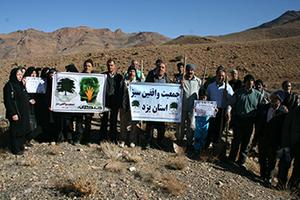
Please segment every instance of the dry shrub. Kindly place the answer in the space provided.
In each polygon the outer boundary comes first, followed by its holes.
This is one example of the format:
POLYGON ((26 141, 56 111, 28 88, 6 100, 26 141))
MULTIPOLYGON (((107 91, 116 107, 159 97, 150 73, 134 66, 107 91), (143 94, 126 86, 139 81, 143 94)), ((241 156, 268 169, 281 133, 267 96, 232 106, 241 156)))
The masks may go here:
POLYGON ((138 155, 138 151, 136 149, 132 149, 129 153, 129 151, 125 151, 123 155, 123 159, 128 162, 133 163, 140 163, 142 161, 142 157, 138 155))
POLYGON ((174 156, 176 157, 171 157, 168 159, 167 160, 167 164, 165 166, 169 169, 178 170, 180 170, 184 169, 187 165, 188 160, 187 159, 185 156, 174 156))
POLYGON ((96 187, 94 183, 92 183, 84 178, 79 178, 76 180, 63 180, 59 182, 55 185, 56 190, 60 191, 63 194, 68 196, 69 197, 83 197, 88 196, 95 193, 96 189, 96 187))
POLYGON ((179 181, 176 177, 168 175, 169 176, 164 176, 159 180, 157 181, 157 185, 164 190, 168 192, 173 195, 177 196, 183 193, 185 193, 184 192, 186 188, 183 182, 179 181))
POLYGON ((176 137, 174 131, 168 131, 168 129, 165 133, 165 138, 167 138, 173 141, 177 140, 176 139, 176 137))
POLYGON ((257 175, 260 175, 260 167, 259 163, 258 163, 254 160, 251 158, 249 159, 247 159, 247 169, 253 172, 257 175))
POLYGON ((176 154, 180 156, 184 156, 186 151, 186 147, 184 147, 180 146, 175 143, 173 143, 173 148, 176 154))
POLYGON ((179 181, 178 179, 171 175, 163 176, 162 175, 159 171, 146 166, 145 166, 135 173, 135 176, 140 178, 144 181, 148 183, 152 183, 153 184, 157 187, 161 188, 165 191, 168 192, 173 195, 177 196, 181 194, 185 191, 185 188, 184 183, 179 181))
POLYGON ((100 151, 103 155, 105 157, 108 159, 115 160, 119 160, 122 156, 122 154, 120 148, 116 145, 112 143, 107 142, 103 142, 102 144, 101 142, 99 149, 100 151))
POLYGON ((111 160, 105 164, 103 168, 104 170, 116 173, 120 173, 124 171, 126 168, 125 164, 119 161, 115 160, 111 159, 113 160, 111 160))

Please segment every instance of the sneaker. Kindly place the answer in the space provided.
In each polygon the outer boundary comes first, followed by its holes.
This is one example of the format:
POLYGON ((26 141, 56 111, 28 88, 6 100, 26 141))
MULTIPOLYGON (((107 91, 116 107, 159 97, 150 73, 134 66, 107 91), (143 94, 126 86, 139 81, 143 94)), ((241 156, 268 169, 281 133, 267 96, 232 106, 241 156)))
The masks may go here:
POLYGON ((125 142, 123 141, 121 142, 120 142, 118 146, 122 148, 126 147, 125 146, 125 142))
POLYGON ((130 144, 131 149, 132 147, 133 149, 136 145, 132 142, 130 144))
POLYGON ((148 143, 144 146, 143 147, 142 149, 144 150, 147 150, 151 148, 150 144, 148 143))

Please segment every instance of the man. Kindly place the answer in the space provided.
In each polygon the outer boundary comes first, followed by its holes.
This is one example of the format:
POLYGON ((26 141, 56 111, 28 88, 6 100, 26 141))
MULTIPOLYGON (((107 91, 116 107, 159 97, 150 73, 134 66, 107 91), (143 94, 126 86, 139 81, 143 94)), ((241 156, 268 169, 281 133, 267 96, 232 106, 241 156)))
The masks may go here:
POLYGON ((282 125, 287 113, 287 108, 281 104, 282 100, 278 92, 274 92, 270 97, 270 103, 266 104, 261 104, 258 109, 257 122, 255 125, 255 129, 257 134, 259 155, 260 173, 262 179, 267 187, 270 187, 272 182, 272 178, 276 163, 276 153, 280 145, 282 125))
POLYGON ((210 124, 208 132, 206 147, 207 147, 211 144, 215 145, 218 144, 221 138, 221 135, 224 129, 225 124, 224 120, 225 116, 228 120, 230 117, 230 109, 228 109, 228 100, 232 97, 233 93, 232 87, 226 82, 226 72, 224 68, 220 66, 217 70, 216 73, 216 80, 208 85, 207 90, 208 96, 208 100, 211 101, 216 101, 217 103, 218 111, 215 118, 211 118, 210 120, 210 124))
POLYGON ((184 64, 181 62, 177 64, 177 67, 178 73, 175 73, 174 76, 173 82, 177 83, 181 83, 180 82, 182 79, 183 74, 184 70, 184 64))
MULTIPOLYGON (((141 80, 141 81, 145 81, 145 77, 143 73, 139 68, 139 62, 136 60, 132 60, 131 63, 132 64, 128 67, 134 67, 136 70, 136 74, 137 78, 141 80)), ((126 78, 127 80, 129 75, 127 71, 124 76, 125 80, 126 78)))
POLYGON ((282 90, 281 94, 283 99, 283 105, 285 105, 288 109, 290 111, 294 109, 298 106, 298 95, 292 92, 292 86, 291 82, 290 82, 286 80, 282 84, 282 90))
POLYGON ((155 63, 155 68, 149 71, 149 72, 146 78, 145 82, 151 82, 154 78, 156 76, 159 69, 161 63, 163 63, 163 61, 161 59, 157 59, 155 63), (151 81, 149 81, 150 79, 151 81))
POLYGON ((232 88, 235 93, 238 89, 242 88, 243 84, 242 86, 242 81, 240 80, 239 79, 238 71, 235 69, 233 69, 233 71, 232 69, 230 73, 231 77, 231 81, 230 79, 229 84, 232 88))
POLYGON ((191 123, 193 115, 194 100, 198 100, 198 94, 199 90, 201 87, 201 80, 197 77, 195 75, 195 70, 196 66, 193 64, 187 64, 186 67, 186 74, 183 76, 179 77, 179 81, 182 85, 183 91, 183 105, 181 119, 181 123, 177 125, 176 138, 178 142, 178 143, 182 143, 185 133, 185 128, 186 130, 187 146, 188 150, 192 148, 193 142, 193 131, 191 128, 191 123))
POLYGON ((121 83, 123 79, 123 77, 121 74, 117 73, 117 68, 115 64, 115 60, 109 59, 106 64, 107 66, 107 72, 103 73, 107 75, 106 87, 105 106, 110 109, 110 112, 105 112, 102 117, 101 122, 100 134, 102 139, 107 139, 107 133, 109 133, 109 137, 113 142, 117 142, 118 138, 117 125, 117 119, 118 113, 122 103, 122 87, 121 83), (108 119, 110 124, 109 132, 107 132, 108 124, 108 119))
POLYGON ((292 190, 296 190, 299 186, 300 180, 300 147, 299 149, 300 143, 300 106, 299 106, 289 112, 284 121, 282 131, 281 144, 281 148, 278 152, 280 159, 278 173, 278 182, 277 189, 284 189, 287 182, 288 176, 288 172, 291 165, 293 158, 294 160, 293 169, 292 174, 288 183, 288 187, 292 190))
MULTIPOLYGON (((82 135, 81 143, 88 145, 91 141, 91 124, 92 118, 94 114, 92 113, 86 113, 82 115, 82 117, 81 118, 79 114, 77 117, 77 119, 76 123, 78 123, 78 127, 83 127, 82 126, 83 122, 84 124, 84 131, 82 135)), ((83 65, 83 69, 82 73, 86 73, 89 74, 94 73, 94 66, 93 61, 92 59, 88 59, 84 61, 83 65)), ((80 129, 82 128, 78 128, 80 129)))
POLYGON ((255 82, 255 89, 259 91, 262 95, 262 97, 263 95, 262 104, 266 104, 270 102, 270 95, 265 89, 266 86, 265 85, 261 79, 257 79, 255 82))
MULTIPOLYGON (((152 140, 152 132, 155 127, 157 130, 157 139, 156 146, 157 144, 160 148, 161 147, 165 132, 165 123, 163 122, 147 122, 146 127, 146 141, 145 148, 149 148, 150 144, 153 143, 152 140)), ((169 83, 171 82, 166 73, 166 65, 161 60, 158 62, 156 62, 158 66, 157 67, 156 71, 154 74, 150 74, 150 71, 146 78, 146 82, 161 83, 169 83)))
POLYGON ((233 98, 233 100, 231 103, 234 108, 235 114, 235 120, 233 128, 233 139, 230 152, 229 159, 234 162, 236 161, 236 157, 239 149, 240 149, 237 163, 243 167, 246 160, 248 151, 248 147, 253 130, 254 122, 255 118, 257 114, 257 109, 262 100, 262 95, 258 91, 254 89, 254 78, 250 73, 244 77, 244 83, 245 87, 237 91, 233 98))

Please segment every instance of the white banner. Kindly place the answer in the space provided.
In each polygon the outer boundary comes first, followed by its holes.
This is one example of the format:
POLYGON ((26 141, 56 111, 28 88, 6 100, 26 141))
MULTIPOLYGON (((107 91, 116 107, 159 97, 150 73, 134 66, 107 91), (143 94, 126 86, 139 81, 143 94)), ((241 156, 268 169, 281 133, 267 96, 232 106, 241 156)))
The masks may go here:
POLYGON ((194 103, 194 115, 197 116, 202 116, 215 117, 217 112, 216 110, 217 108, 217 102, 215 101, 211 101, 195 100, 194 103))
POLYGON ((129 85, 129 96, 131 112, 132 120, 137 121, 143 120, 144 121, 170 122, 181 122, 182 97, 181 89, 179 84, 173 84, 151 83, 133 83, 129 85))
POLYGON ((45 94, 46 92, 47 83, 46 80, 45 80, 40 77, 26 77, 25 79, 25 83, 26 91, 29 93, 40 93, 45 94))
POLYGON ((89 113, 97 113, 106 111, 104 105, 105 107, 105 93, 106 75, 102 74, 71 73, 69 72, 59 72, 53 75, 52 91, 51 110, 57 112, 66 112, 89 113))

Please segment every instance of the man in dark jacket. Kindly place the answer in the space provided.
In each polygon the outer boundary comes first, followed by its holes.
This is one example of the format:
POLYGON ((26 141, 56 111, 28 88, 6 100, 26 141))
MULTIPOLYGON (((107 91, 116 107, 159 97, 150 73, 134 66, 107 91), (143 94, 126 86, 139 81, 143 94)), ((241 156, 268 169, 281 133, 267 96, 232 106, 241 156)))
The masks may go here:
POLYGON ((298 95, 296 93, 292 92, 292 86, 291 82, 287 81, 284 81, 282 84, 282 92, 281 94, 283 99, 283 103, 282 104, 286 106, 288 109, 290 111, 294 109, 298 106, 298 95))
MULTIPOLYGON (((164 137, 165 131, 165 123, 163 122, 147 122, 146 127, 146 142, 145 147, 147 148, 149 147, 152 140, 152 134, 151 134, 154 128, 158 129, 157 130, 157 144, 160 145, 164 137)), ((166 73, 166 65, 161 60, 159 64, 157 67, 156 73, 154 74, 150 74, 150 72, 146 78, 146 82, 161 83, 169 83, 171 82, 166 73)))
POLYGON ((299 149, 300 143, 300 105, 298 107, 289 112, 284 121, 282 131, 281 144, 281 148, 278 152, 278 155, 280 158, 278 174, 278 182, 277 189, 284 189, 287 182, 288 176, 288 171, 291 165, 293 158, 294 160, 293 171, 287 186, 291 189, 297 189, 299 185, 300 181, 300 147, 299 149))
POLYGON ((278 92, 274 92, 270 97, 271 101, 267 104, 261 104, 258 109, 257 122, 255 128, 257 130, 258 144, 259 155, 260 171, 261 177, 267 187, 271 186, 273 173, 275 168, 276 162, 276 153, 279 148, 281 137, 281 131, 284 120, 287 112, 287 108, 281 104, 282 100, 278 92))
POLYGON ((102 139, 107 139, 107 135, 108 121, 109 119, 110 125, 109 132, 109 137, 112 141, 117 142, 118 138, 117 125, 117 119, 118 113, 122 103, 122 87, 121 83, 123 79, 123 77, 121 74, 117 73, 117 68, 115 64, 115 61, 111 59, 110 58, 107 62, 107 72, 103 72, 107 75, 106 87, 105 106, 110 109, 110 112, 105 112, 102 117, 101 122, 100 135, 102 139))

